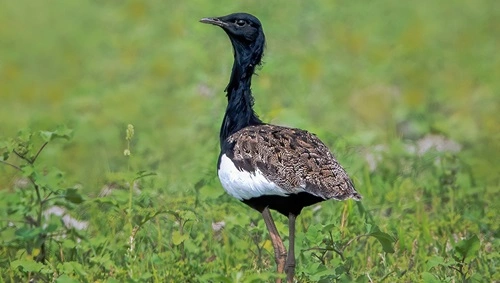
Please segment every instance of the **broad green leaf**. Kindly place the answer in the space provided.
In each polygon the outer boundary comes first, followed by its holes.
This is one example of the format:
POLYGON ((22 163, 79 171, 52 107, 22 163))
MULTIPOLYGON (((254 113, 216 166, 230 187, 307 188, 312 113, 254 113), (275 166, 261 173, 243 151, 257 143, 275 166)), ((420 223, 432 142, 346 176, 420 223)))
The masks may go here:
POLYGON ((54 134, 54 132, 48 131, 40 131, 40 137, 46 142, 47 142, 51 141, 54 134))
POLYGON ((322 229, 323 232, 335 231, 340 230, 335 228, 335 224, 331 223, 331 224, 324 225, 322 229))
POLYGON ((67 190, 66 188, 65 199, 71 202, 72 203, 79 204, 83 202, 84 200, 82 196, 78 191, 78 189, 74 188, 68 188, 67 190))
POLYGON ((423 272, 422 275, 422 282, 431 283, 440 283, 441 281, 436 278, 432 273, 427 272, 423 272))
POLYGON ((71 139, 73 136, 74 132, 73 130, 68 128, 65 126, 59 126, 54 132, 54 133, 58 138, 71 139))
POLYGON ((35 228, 21 227, 20 229, 16 230, 15 235, 22 239, 26 241, 29 240, 30 240, 36 237, 41 233, 42 233, 42 228, 35 228))
POLYGON ((373 228, 372 224, 368 223, 365 225, 365 230, 366 228, 367 233, 371 233, 373 229, 373 228))
POLYGON ((464 261, 471 258, 475 256, 478 251, 480 247, 480 241, 477 235, 473 235, 473 236, 467 239, 459 241, 454 249, 459 253, 461 257, 464 261))
POLYGON ((149 272, 144 272, 140 277, 140 278, 143 282, 147 282, 149 278, 150 279, 153 275, 153 274, 149 272))
POLYGON ((316 280, 318 281, 326 276, 331 276, 336 274, 336 273, 335 269, 329 269, 324 266, 319 266, 318 270, 317 268, 315 272, 316 273, 311 274, 311 279, 316 280))
POLYGON ((20 167, 22 171, 23 176, 28 177, 32 176, 35 172, 35 170, 33 166, 31 165, 24 165, 20 166, 20 167))
MULTIPOLYGON (((64 180, 64 172, 56 168, 45 169, 41 170, 41 165, 37 166, 35 165, 34 167, 35 173, 42 172, 44 173, 42 174, 37 174, 36 177, 36 182, 40 187, 49 188, 54 188, 59 187, 59 186, 64 180)), ((57 191, 56 194, 60 194, 57 191)))
POLYGON ((181 218, 185 221, 190 220, 196 220, 197 218, 196 212, 187 208, 186 208, 183 210, 179 211, 179 214, 181 218))
POLYGON ((393 245, 395 241, 394 237, 384 232, 380 231, 377 226, 377 228, 376 229, 367 235, 374 237, 380 242, 382 246, 384 251, 388 253, 394 253, 394 249, 393 245))
POLYGON ((64 139, 69 140, 72 138, 73 134, 73 130, 67 128, 63 126, 59 126, 55 131, 41 131, 39 132, 40 136, 45 142, 49 142, 55 139, 61 138, 64 139))
POLYGON ((172 234, 172 242, 174 245, 178 245, 180 244, 189 238, 190 237, 186 234, 182 234, 178 231, 174 231, 172 234))
POLYGON ((59 225, 52 223, 48 225, 44 230, 45 233, 51 233, 55 231, 59 228, 59 225))
POLYGON ((235 282, 229 277, 226 277, 222 275, 215 273, 211 273, 209 274, 205 274, 199 278, 201 282, 216 282, 227 283, 231 283, 235 282))
POLYGON ((321 232, 321 224, 312 224, 307 231, 307 238, 312 242, 317 244, 318 243, 323 239, 323 235, 321 232))
POLYGON ((70 261, 68 262, 64 262, 62 265, 62 270, 64 270, 64 272, 69 274, 74 273, 75 273, 81 276, 86 276, 88 275, 85 269, 81 263, 74 261, 70 261))
POLYGON ((429 258, 426 263, 426 270, 428 270, 428 271, 435 267, 439 265, 445 265, 445 262, 443 258, 439 256, 434 256, 430 258, 429 258))
POLYGON ((76 247, 77 246, 75 242, 75 241, 69 239, 65 239, 62 243, 62 247, 63 247, 67 249, 72 249, 76 247))
POLYGON ((45 265, 39 262, 33 261, 35 260, 28 260, 24 259, 20 260, 16 260, 12 261, 10 265, 11 265, 12 268, 17 269, 21 267, 24 272, 25 272, 46 273, 51 271, 45 266, 45 265))
POLYGON ((269 282, 271 278, 272 279, 275 279, 279 278, 286 279, 286 275, 284 274, 278 274, 275 272, 262 272, 260 273, 253 273, 249 275, 245 276, 245 278, 244 282, 253 282, 257 283, 264 282, 269 282))
POLYGON ((77 283, 81 281, 72 278, 65 274, 61 274, 63 275, 59 276, 55 282, 58 283, 77 283))

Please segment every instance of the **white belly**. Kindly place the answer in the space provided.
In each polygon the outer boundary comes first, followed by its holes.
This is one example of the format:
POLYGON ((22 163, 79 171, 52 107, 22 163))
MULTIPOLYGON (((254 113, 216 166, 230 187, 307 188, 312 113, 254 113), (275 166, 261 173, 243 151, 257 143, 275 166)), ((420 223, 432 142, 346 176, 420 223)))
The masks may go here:
POLYGON ((266 179, 260 170, 257 169, 253 172, 242 171, 238 170, 234 164, 226 155, 221 155, 220 166, 218 173, 219 178, 222 185, 228 194, 240 200, 248 200, 248 199, 265 195, 273 195, 286 196, 288 193, 274 183, 266 179))

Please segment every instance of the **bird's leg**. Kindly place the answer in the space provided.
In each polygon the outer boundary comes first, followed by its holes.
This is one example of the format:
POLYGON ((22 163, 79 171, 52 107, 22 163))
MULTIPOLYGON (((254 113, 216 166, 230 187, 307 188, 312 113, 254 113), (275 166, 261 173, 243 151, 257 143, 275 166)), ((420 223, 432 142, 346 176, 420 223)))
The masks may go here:
MULTIPOLYGON (((270 212, 269 208, 267 207, 261 212, 263 217, 267 228, 270 234, 273 247, 274 248, 275 258, 277 265, 277 273, 283 273, 285 267, 286 255, 286 249, 280 236, 270 212)), ((281 282, 281 279, 278 279, 277 282, 281 282)))
POLYGON ((285 271, 287 275, 287 283, 293 283, 293 281, 295 270, 295 256, 294 252, 295 232, 295 225, 296 215, 290 212, 289 217, 289 249, 286 261, 285 271))

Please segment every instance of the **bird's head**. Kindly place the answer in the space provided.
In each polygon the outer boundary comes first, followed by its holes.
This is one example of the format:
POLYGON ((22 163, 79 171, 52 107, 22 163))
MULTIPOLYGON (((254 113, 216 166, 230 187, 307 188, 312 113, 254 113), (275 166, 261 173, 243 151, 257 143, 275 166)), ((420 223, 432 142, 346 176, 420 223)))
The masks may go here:
POLYGON ((232 42, 235 53, 235 55, 242 63, 246 61, 253 67, 261 63, 265 43, 265 39, 262 27, 260 21, 255 16, 245 13, 236 13, 225 16, 205 18, 201 19, 200 22, 215 25, 221 27, 227 34, 232 42))

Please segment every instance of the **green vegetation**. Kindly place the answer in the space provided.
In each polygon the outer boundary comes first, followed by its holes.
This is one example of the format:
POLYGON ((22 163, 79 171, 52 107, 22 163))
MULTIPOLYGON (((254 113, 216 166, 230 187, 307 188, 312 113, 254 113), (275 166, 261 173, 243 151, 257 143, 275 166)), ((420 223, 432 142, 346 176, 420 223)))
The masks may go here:
MULTIPOLYGON (((329 146, 353 178, 364 199, 361 203, 330 201, 304 210, 297 223, 297 280, 305 282, 500 282, 500 252, 498 212, 500 208, 500 57, 497 50, 500 45, 500 2, 494 0, 460 1, 324 1, 273 3, 263 0, 240 3, 229 1, 209 3, 193 1, 0 1, 0 282, 151 282, 266 282, 275 279, 272 246, 260 215, 225 194, 216 177, 219 128, 225 106, 224 90, 232 62, 229 43, 222 31, 197 23, 200 18, 247 10, 262 20, 268 41, 264 67, 253 82, 257 111, 264 121, 307 129, 317 134, 329 146)), ((275 214, 278 228, 287 241, 286 219, 275 214)))

